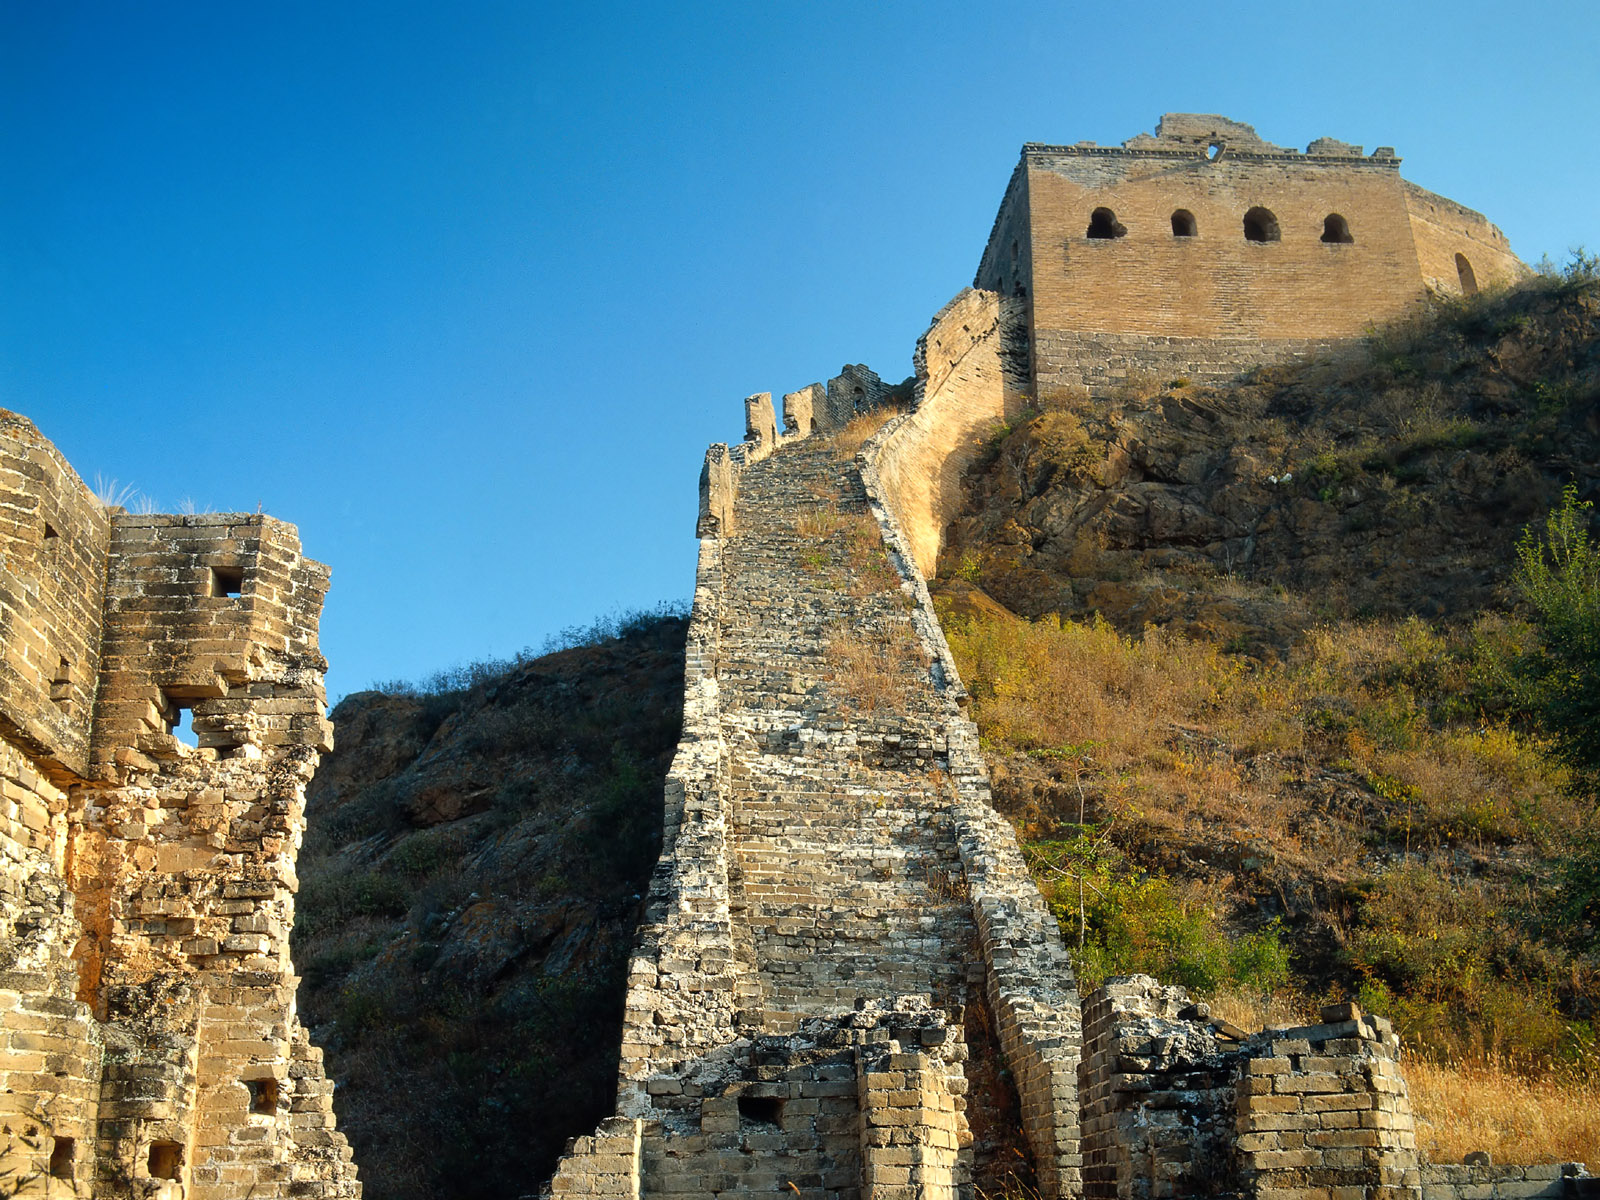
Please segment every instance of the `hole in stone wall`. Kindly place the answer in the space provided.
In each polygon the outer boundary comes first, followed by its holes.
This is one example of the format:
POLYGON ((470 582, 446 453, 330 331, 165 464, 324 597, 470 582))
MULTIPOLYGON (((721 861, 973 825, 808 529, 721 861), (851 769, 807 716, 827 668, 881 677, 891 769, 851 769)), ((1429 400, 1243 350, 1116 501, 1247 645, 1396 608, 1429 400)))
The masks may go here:
POLYGON ((1223 152, 1224 148, 1222 143, 1218 142, 1212 142, 1208 145, 1207 152, 1207 158, 1212 161, 1218 160, 1223 152))
POLYGON ((68 1137, 54 1137, 48 1167, 49 1176, 60 1179, 71 1179, 73 1174, 75 1151, 75 1139, 68 1137))
POLYGON ((742 1123, 780 1127, 784 1101, 777 1097, 754 1096, 740 1095, 737 1101, 739 1115, 742 1123))
POLYGON ((1328 215, 1325 219, 1323 232, 1320 240, 1325 243, 1336 244, 1353 244, 1354 239, 1349 230, 1348 222, 1340 214, 1334 213, 1328 215))
POLYGON ((44 525, 43 537, 46 542, 55 539, 59 536, 58 532, 50 522, 46 521, 44 525))
POLYGON ((243 569, 234 567, 212 567, 211 572, 211 596, 221 598, 236 598, 241 595, 243 584, 243 569))
POLYGON ((1195 237, 1197 233, 1197 223, 1195 217, 1189 210, 1180 209, 1173 212, 1171 219, 1172 234, 1176 237, 1195 237))
POLYGON ((61 656, 55 676, 52 680, 50 690, 50 699, 64 710, 70 709, 72 693, 71 664, 67 658, 61 656))
POLYGON ((1271 211, 1262 207, 1252 207, 1245 215, 1243 223, 1245 239, 1255 242, 1275 242, 1280 240, 1280 231, 1277 219, 1271 211))
POLYGON ((162 717, 166 725, 166 731, 182 744, 191 748, 198 748, 198 737, 193 727, 193 700, 174 696, 162 691, 162 717))
POLYGON ((153 1141, 150 1146, 148 1158, 149 1173, 152 1178, 165 1179, 178 1179, 182 1160, 182 1148, 179 1143, 168 1141, 153 1141))
POLYGON ((251 1113, 273 1115, 277 1112, 279 1100, 279 1082, 271 1078, 245 1081, 251 1095, 250 1108, 251 1113))
POLYGON ((1464 255, 1457 253, 1455 257, 1455 263, 1463 295, 1472 295, 1477 293, 1478 287, 1475 277, 1475 273, 1470 262, 1464 255))
POLYGON ((1108 208, 1101 207, 1093 210, 1086 235, 1089 239, 1116 239, 1126 235, 1127 230, 1116 218, 1114 212, 1108 208))

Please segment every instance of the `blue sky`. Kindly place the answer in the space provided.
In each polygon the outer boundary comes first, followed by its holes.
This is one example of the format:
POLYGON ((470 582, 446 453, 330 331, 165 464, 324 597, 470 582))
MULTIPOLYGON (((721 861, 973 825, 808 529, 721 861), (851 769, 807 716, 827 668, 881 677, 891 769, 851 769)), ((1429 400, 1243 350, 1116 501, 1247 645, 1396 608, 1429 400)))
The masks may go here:
POLYGON ((690 594, 696 477, 706 443, 741 437, 744 394, 790 390, 859 360, 898 380, 929 317, 969 279, 1022 142, 1124 141, 1168 111, 1220 112, 1253 123, 1266 139, 1302 148, 1317 135, 1397 148, 1407 178, 1487 213, 1526 261, 1600 243, 1600 11, 1591 3, 1238 4, 978 5, 962 3, 651 5, 367 2, 239 4, 12 2, 0 12, 0 401, 32 417, 92 484, 97 475, 140 489, 159 506, 263 510, 298 523, 306 549, 335 571, 322 631, 333 694, 518 649, 605 612, 690 594))

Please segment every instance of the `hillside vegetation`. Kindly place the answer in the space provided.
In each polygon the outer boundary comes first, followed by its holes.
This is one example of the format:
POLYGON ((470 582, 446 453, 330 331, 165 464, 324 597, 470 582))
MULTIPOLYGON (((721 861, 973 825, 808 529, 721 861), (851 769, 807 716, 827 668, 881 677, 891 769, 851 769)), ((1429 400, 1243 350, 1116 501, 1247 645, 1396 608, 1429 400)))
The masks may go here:
POLYGON ((348 696, 333 711, 337 744, 311 785, 293 951, 303 976, 298 1005, 338 1082, 338 1121, 355 1149, 368 1200, 513 1197, 531 1193, 551 1172, 567 1138, 590 1131, 614 1106, 627 955, 660 840, 662 783, 679 735, 686 620, 668 610, 600 624, 562 652, 463 669, 418 686, 400 683, 348 696))
POLYGON ((998 801, 1015 820, 1034 873, 1077 951, 1085 986, 1112 973, 1142 969, 1208 994, 1294 1004, 1349 995, 1395 1019, 1409 1046, 1456 1073, 1449 1087, 1418 1090, 1424 1141, 1448 1158, 1464 1135, 1502 1159, 1599 1158, 1600 844, 1596 824, 1597 708, 1600 704, 1600 562, 1590 545, 1600 484, 1600 291, 1590 259, 1511 290, 1438 305, 1339 361, 1261 369, 1240 386, 1201 389, 1184 380, 1136 381, 1108 400, 1053 394, 1013 427, 1000 427, 968 479, 969 507, 952 526, 934 590, 988 750, 998 801), (1443 1104, 1471 1080, 1496 1079, 1506 1119, 1468 1135, 1443 1104), (1517 1074, 1562 1086, 1537 1121, 1509 1115, 1517 1074))

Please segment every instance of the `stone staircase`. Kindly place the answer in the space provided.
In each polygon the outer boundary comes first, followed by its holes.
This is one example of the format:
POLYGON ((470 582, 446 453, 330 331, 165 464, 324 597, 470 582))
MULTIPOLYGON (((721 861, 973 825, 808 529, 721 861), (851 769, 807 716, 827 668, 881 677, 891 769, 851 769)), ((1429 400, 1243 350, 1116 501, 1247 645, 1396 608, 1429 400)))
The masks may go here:
POLYGON ((719 673, 723 735, 731 750, 733 872, 735 936, 750 947, 759 982, 760 1027, 788 1033, 805 1017, 847 1010, 863 996, 919 995, 946 1007, 960 1005, 975 934, 952 835, 943 712, 927 682, 928 662, 915 636, 900 577, 889 569, 881 544, 862 551, 860 532, 875 529, 857 471, 830 446, 809 439, 783 448, 743 473, 736 505, 736 533, 725 545, 723 657, 719 673), (861 713, 836 647, 841 638, 889 649, 878 668, 904 688, 861 713))

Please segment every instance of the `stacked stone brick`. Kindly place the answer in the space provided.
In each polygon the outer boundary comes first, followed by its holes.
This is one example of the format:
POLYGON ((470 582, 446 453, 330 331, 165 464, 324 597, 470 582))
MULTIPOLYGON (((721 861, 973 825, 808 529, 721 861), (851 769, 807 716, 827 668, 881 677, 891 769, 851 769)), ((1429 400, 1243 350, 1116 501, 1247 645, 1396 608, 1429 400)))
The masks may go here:
POLYGON ((7 1194, 98 1197, 358 1196, 349 1148, 334 1128, 329 1082, 294 1013, 295 977, 288 948, 306 784, 330 741, 316 631, 328 571, 302 555, 293 528, 261 515, 143 516, 102 507, 47 441, 21 417, 0 412, 0 617, 7 633, 0 661, 0 1037, 0 1186, 7 1194), (197 745, 186 745, 174 731, 189 713, 197 745))

